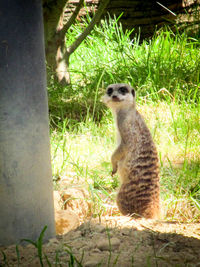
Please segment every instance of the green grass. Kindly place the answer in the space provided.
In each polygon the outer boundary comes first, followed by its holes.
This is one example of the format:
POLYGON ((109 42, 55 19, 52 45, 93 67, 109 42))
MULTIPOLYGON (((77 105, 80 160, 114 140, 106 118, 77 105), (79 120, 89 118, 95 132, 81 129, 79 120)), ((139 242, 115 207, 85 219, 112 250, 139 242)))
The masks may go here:
MULTIPOLYGON (((166 220, 178 220, 186 222, 200 222, 200 216, 200 78, 200 38, 189 38, 186 34, 174 33, 169 29, 164 29, 157 32, 151 40, 141 42, 139 38, 130 39, 131 31, 123 32, 122 27, 117 24, 117 20, 102 21, 102 27, 96 27, 92 33, 71 57, 70 67, 72 84, 64 87, 54 83, 48 88, 49 100, 53 180, 55 189, 60 189, 60 180, 68 180, 68 187, 82 187, 87 188, 89 196, 87 200, 90 204, 91 209, 88 215, 101 218, 101 216, 109 213, 108 204, 114 206, 116 193, 119 183, 117 177, 111 177, 111 169, 110 158, 115 146, 115 130, 111 113, 99 100, 108 84, 118 82, 130 83, 137 91, 137 108, 144 117, 150 129, 158 149, 160 161, 161 195, 163 215, 166 220)), ((53 266, 43 250, 42 243, 46 227, 42 231, 37 241, 25 240, 36 248, 40 266, 53 266)), ((63 249, 68 255, 67 266, 83 266, 68 247, 63 249)), ((81 26, 76 26, 71 31, 67 38, 68 45, 81 30, 81 26)), ((10 266, 6 255, 2 250, 2 266, 10 266)), ((61 266, 59 250, 55 254, 55 266, 61 266)), ((21 265, 19 247, 16 246, 17 266, 21 265)), ((146 265, 151 267, 151 256, 148 257, 146 265)), ((107 260, 110 267, 111 251, 107 260)), ((131 261, 134 267, 134 256, 131 261)))
MULTIPOLYGON (((42 267, 47 266, 51 267, 56 266, 60 266, 60 267, 64 266, 73 267, 83 267, 82 262, 83 258, 83 254, 80 262, 73 253, 72 254, 71 248, 66 245, 62 247, 62 250, 60 251, 59 250, 55 251, 55 261, 53 262, 49 259, 48 255, 44 252, 43 245, 44 241, 43 239, 48 226, 44 226, 37 240, 35 241, 28 239, 23 239, 19 242, 21 243, 22 241, 24 245, 25 244, 33 245, 37 251, 37 258, 39 259, 39 263, 36 265, 42 267), (67 252, 68 257, 66 257, 66 261, 64 265, 60 263, 60 257, 59 252, 67 252)), ((17 267, 24 265, 21 261, 21 256, 19 250, 19 245, 16 245, 16 251, 17 265, 11 265, 9 264, 9 260, 10 254, 6 255, 4 251, 0 249, 0 252, 2 256, 2 262, 0 262, 0 267, 19 266, 17 267)), ((34 257, 31 258, 29 254, 30 259, 29 260, 30 267, 31 266, 33 266, 32 261, 34 257)), ((13 254, 11 258, 15 257, 14 256, 13 254)), ((23 258, 22 256, 22 260, 23 262, 23 258)))
MULTIPOLYGON (((110 157, 115 147, 115 131, 111 114, 99 100, 108 84, 119 82, 129 83, 136 89, 137 97, 137 107, 147 122, 157 146, 160 159, 161 171, 161 196, 164 207, 165 217, 169 219, 192 220, 197 221, 200 217, 200 154, 199 150, 200 144, 200 78, 200 39, 188 37, 185 33, 173 32, 169 29, 164 29, 157 31, 151 40, 141 41, 138 36, 131 40, 132 31, 123 32, 122 28, 117 19, 102 22, 101 27, 96 27, 90 35, 70 58, 71 85, 63 87, 53 84, 49 88, 49 98, 52 154, 53 175, 56 189, 58 185, 58 180, 67 177, 72 185, 81 184, 88 189, 93 209, 92 214, 98 216, 103 215, 107 203, 114 203, 118 182, 117 178, 111 178, 111 170, 110 157)), ((74 39, 81 30, 81 26, 75 26, 68 35, 68 45, 74 39)))

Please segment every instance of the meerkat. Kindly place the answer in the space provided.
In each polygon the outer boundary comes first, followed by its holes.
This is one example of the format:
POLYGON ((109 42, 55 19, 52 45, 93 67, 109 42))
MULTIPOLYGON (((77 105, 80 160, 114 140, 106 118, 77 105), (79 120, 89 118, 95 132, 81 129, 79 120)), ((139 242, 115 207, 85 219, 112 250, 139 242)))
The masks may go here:
POLYGON ((120 211, 123 215, 138 216, 149 218, 159 218, 160 214, 159 201, 160 203, 159 174, 159 168, 157 151, 150 132, 139 112, 136 110, 135 95, 135 90, 128 85, 123 83, 121 84, 112 84, 108 86, 102 100, 112 111, 115 119, 117 131, 117 141, 118 145, 111 158, 112 168, 112 175, 118 172, 121 183, 119 191, 117 195, 117 204, 120 211))

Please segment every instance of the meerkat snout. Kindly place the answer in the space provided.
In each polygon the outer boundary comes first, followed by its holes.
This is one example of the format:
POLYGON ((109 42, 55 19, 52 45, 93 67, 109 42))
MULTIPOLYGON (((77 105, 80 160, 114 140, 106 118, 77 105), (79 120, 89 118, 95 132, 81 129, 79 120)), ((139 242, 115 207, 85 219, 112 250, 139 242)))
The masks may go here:
POLYGON ((102 97, 102 101, 109 107, 113 109, 114 108, 116 108, 121 106, 124 104, 121 102, 125 102, 127 106, 128 105, 135 105, 135 91, 132 87, 127 84, 122 83, 120 84, 112 84, 108 86, 106 90, 106 94, 102 97))
POLYGON ((118 102, 121 100, 117 97, 119 96, 113 95, 112 98, 113 101, 118 102))

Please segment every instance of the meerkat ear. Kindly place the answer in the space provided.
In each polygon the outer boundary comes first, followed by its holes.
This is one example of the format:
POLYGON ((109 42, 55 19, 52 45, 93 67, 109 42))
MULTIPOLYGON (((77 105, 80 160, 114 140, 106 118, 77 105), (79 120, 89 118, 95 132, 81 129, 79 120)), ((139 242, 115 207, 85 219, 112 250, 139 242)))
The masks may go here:
POLYGON ((133 96, 134 98, 136 94, 135 95, 135 91, 132 87, 131 92, 133 96))

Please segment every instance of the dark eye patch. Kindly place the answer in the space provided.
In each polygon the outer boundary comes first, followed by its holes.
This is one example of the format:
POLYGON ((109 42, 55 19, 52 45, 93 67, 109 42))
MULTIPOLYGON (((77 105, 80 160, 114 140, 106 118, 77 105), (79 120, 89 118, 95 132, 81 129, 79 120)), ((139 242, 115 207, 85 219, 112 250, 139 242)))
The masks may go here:
POLYGON ((135 97, 135 90, 133 88, 132 91, 131 90, 133 97, 135 97))
POLYGON ((122 95, 126 95, 124 94, 128 93, 128 91, 127 87, 123 86, 122 88, 121 86, 118 90, 118 92, 122 94, 122 95))
POLYGON ((110 97, 111 96, 113 92, 113 88, 109 87, 111 88, 108 88, 107 93, 110 97))

